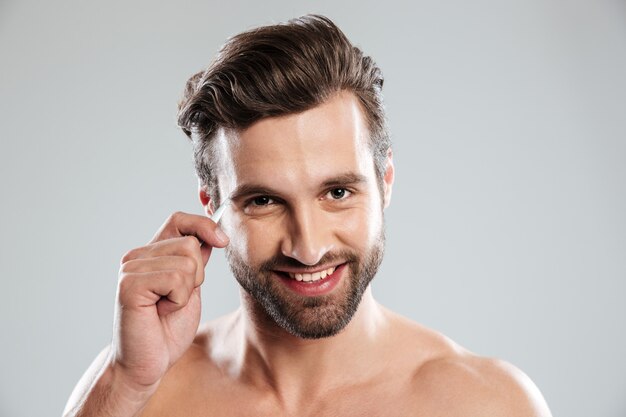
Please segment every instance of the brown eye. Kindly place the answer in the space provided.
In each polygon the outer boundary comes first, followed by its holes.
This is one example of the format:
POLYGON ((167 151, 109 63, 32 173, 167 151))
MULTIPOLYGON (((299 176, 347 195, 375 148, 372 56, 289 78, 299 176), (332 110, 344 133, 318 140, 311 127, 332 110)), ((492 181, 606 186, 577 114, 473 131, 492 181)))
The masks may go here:
POLYGON ((348 192, 346 189, 342 188, 335 188, 337 189, 332 189, 329 193, 332 199, 339 200, 344 198, 348 192))
POLYGON ((272 200, 269 197, 265 196, 261 196, 254 198, 252 201, 253 205, 258 206, 265 206, 271 203, 272 200))

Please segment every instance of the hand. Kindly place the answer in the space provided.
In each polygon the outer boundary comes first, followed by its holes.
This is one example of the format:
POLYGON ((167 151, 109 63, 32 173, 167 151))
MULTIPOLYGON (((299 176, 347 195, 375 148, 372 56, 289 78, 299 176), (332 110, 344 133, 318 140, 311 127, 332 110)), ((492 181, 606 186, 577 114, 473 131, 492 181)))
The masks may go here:
POLYGON ((112 346, 113 365, 126 381, 140 389, 154 389, 166 371, 179 359, 192 343, 199 325, 201 308, 200 286, 204 280, 204 270, 213 247, 225 247, 228 243, 228 239, 213 221, 206 217, 178 212, 170 216, 148 245, 129 251, 121 260, 115 317, 114 334, 112 346))

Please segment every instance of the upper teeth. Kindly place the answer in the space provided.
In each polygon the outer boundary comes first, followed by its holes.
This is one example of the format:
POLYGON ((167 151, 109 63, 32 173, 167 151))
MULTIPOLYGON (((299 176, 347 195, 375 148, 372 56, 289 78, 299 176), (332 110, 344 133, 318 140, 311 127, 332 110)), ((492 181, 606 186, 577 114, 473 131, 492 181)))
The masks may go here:
POLYGON ((316 281, 320 279, 323 279, 330 275, 335 271, 336 267, 331 267, 326 270, 313 273, 288 273, 290 277, 299 281, 316 281))

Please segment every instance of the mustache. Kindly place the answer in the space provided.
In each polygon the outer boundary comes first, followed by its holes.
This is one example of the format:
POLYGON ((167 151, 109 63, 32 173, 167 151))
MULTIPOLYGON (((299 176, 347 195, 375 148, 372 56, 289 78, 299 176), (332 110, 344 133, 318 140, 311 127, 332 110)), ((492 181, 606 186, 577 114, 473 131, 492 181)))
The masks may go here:
POLYGON ((360 257, 353 252, 344 250, 343 251, 331 252, 326 253, 316 264, 312 265, 303 264, 296 259, 280 254, 278 254, 262 263, 257 269, 262 272, 267 272, 281 268, 306 268, 313 269, 320 266, 339 261, 342 263, 357 263, 360 257))

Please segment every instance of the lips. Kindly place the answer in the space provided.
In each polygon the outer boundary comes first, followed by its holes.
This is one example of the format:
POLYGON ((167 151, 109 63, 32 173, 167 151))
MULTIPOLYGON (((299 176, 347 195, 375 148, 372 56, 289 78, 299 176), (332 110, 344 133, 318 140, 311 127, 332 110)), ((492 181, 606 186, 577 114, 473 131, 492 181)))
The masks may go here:
POLYGON ((336 268, 335 266, 334 266, 327 269, 320 271, 312 273, 294 273, 288 272, 289 277, 298 281, 313 282, 317 281, 321 279, 325 279, 328 276, 333 274, 336 268))
POLYGON ((324 270, 308 273, 280 271, 274 271, 277 277, 279 277, 281 282, 294 292, 306 296, 320 296, 330 293, 337 285, 340 282, 347 264, 346 263, 331 267, 324 270))

